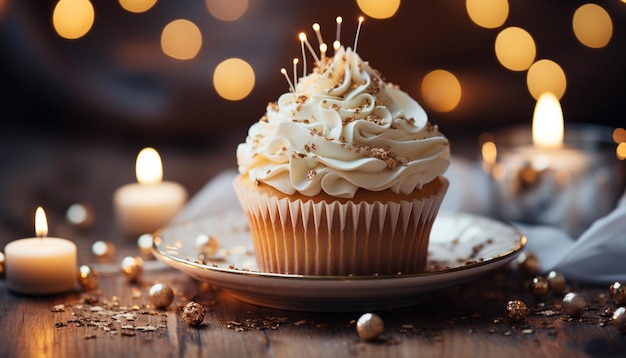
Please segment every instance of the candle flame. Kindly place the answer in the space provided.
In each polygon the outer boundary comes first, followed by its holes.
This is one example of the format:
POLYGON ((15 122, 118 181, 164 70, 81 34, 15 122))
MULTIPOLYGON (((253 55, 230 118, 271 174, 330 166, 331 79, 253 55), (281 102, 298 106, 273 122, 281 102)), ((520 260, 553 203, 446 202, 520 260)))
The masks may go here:
POLYGON ((42 207, 41 206, 36 209, 35 218, 35 230, 37 237, 42 238, 48 235, 48 226, 46 216, 44 211, 42 207))
POLYGON ((494 142, 490 141, 486 141, 488 142, 483 143, 481 149, 481 153, 484 161, 488 164, 493 164, 496 162, 497 156, 497 148, 494 142))
POLYGON ((550 92, 546 92, 540 96, 535 107, 532 126, 532 136, 534 145, 541 148, 548 149, 556 149, 562 147, 564 134, 563 114, 561 108, 558 98, 550 92))
POLYGON ((159 184, 162 180, 162 166, 161 159, 158 153, 154 148, 146 147, 140 151, 137 157, 136 164, 136 175, 137 179, 140 184, 159 184))

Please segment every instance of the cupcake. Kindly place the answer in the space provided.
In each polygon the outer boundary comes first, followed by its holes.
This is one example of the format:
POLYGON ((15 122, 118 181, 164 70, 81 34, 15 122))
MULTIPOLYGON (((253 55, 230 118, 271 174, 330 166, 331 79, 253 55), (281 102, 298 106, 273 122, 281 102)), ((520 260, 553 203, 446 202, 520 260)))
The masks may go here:
POLYGON ((268 105, 264 116, 250 127, 246 140, 237 147, 238 174, 233 184, 249 223, 259 271, 275 273, 332 276, 359 275, 391 275, 422 272, 426 267, 430 232, 449 183, 442 175, 450 164, 449 141, 428 120, 425 112, 417 102, 396 86, 387 82, 352 50, 340 47, 333 57, 317 62, 311 73, 299 79, 291 91, 281 95, 277 101, 268 105))

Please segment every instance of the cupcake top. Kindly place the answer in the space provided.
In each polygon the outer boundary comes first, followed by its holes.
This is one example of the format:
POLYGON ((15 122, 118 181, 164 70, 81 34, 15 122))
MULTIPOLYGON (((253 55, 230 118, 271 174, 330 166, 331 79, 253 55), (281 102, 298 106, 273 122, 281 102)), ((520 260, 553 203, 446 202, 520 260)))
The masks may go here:
POLYGON ((446 171, 450 163, 449 142, 427 118, 425 111, 416 101, 396 86, 383 80, 378 72, 374 70, 353 51, 342 47, 332 57, 318 63, 310 74, 299 79, 294 91, 282 94, 276 102, 269 103, 265 115, 250 127, 245 143, 238 144, 237 155, 239 172, 256 182, 267 184, 288 195, 298 192, 307 196, 314 196, 322 192, 335 197, 352 198, 360 187, 371 191, 391 190, 396 193, 408 194, 428 183, 446 171))

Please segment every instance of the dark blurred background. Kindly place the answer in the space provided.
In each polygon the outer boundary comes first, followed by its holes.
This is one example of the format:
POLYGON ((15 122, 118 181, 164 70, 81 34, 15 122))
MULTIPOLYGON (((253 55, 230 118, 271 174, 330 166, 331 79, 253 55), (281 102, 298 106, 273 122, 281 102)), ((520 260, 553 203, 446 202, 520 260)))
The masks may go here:
MULTIPOLYGON (((82 200, 93 204, 98 215, 110 218, 110 197, 115 188, 134 179, 134 157, 144 145, 157 146, 163 158, 165 178, 183 183, 192 195, 218 171, 236 166, 235 144, 245 139, 247 128, 264 114, 266 104, 289 89, 286 81, 279 71, 283 66, 292 74, 292 58, 302 56, 297 34, 305 30, 312 45, 317 48, 317 41, 310 25, 317 21, 330 48, 335 36, 335 16, 343 16, 342 41, 351 47, 356 31, 358 15, 364 14, 356 0, 332 1, 250 0, 158 1, 145 12, 135 13, 123 9, 121 1, 93 0, 94 22, 87 32, 75 40, 64 38, 56 32, 52 18, 59 1, 0 0, 0 215, 2 228, 28 233, 32 231, 32 214, 37 205, 47 206, 52 216, 60 217, 70 204, 82 200), (254 70, 255 82, 251 92, 241 100, 224 100, 213 86, 213 73, 220 62, 233 57, 246 61, 254 70), (202 37, 201 49, 192 59, 180 60, 165 54, 160 42, 165 26, 177 19, 186 19, 196 25, 202 37), (234 21, 218 20, 208 9, 221 3, 247 5, 241 17, 234 21)), ((476 159, 475 143, 481 133, 516 124, 531 122, 535 102, 526 85, 526 71, 512 71, 500 65, 493 47, 499 32, 510 26, 522 27, 533 37, 536 47, 535 60, 549 59, 559 64, 566 76, 567 86, 561 102, 566 122, 594 122, 614 127, 625 127, 626 4, 616 0, 596 2, 611 16, 613 32, 606 47, 589 48, 577 40, 572 29, 573 14, 586 1, 568 0, 510 0, 506 22, 492 29, 476 25, 467 14, 466 0, 395 1, 401 3, 392 17, 379 20, 366 15, 357 49, 363 59, 423 104, 430 117, 451 140, 453 154, 476 159), (424 76, 437 68, 451 72, 458 79, 462 91, 459 103, 449 112, 438 111, 430 105, 420 88, 424 76)), ((68 4, 87 0, 61 0, 68 4)))
MULTIPOLYGON (((243 139, 247 127, 262 115, 267 104, 289 88, 279 69, 285 66, 291 74, 291 58, 300 56, 299 31, 306 31, 313 46, 318 46, 310 24, 319 22, 325 39, 330 43, 335 34, 335 16, 343 15, 342 41, 352 45, 358 15, 363 14, 356 1, 305 1, 251 0, 242 16, 237 21, 223 21, 211 16, 204 1, 158 1, 145 13, 130 13, 116 1, 92 1, 96 18, 90 30, 79 39, 69 40, 57 35, 52 23, 52 13, 58 1, 0 0, 0 103, 3 129, 43 128, 79 134, 120 138, 144 136, 154 141, 172 141, 201 142, 216 136, 221 138, 228 131, 243 139), (256 81, 252 92, 243 100, 231 101, 220 98, 213 87, 212 74, 218 63, 229 57, 238 57, 248 62, 255 71, 256 81), (163 53, 159 41, 164 25, 180 17, 196 24, 202 35, 202 47, 194 59, 178 60, 163 53)), ((526 71, 510 71, 500 65, 494 53, 494 41, 499 31, 510 26, 522 27, 533 36, 537 49, 536 60, 549 58, 562 66, 567 78, 567 89, 561 101, 566 120, 623 125, 626 110, 623 104, 626 55, 626 4, 619 1, 596 1, 612 16, 613 34, 608 46, 598 49, 586 48, 576 39, 572 30, 572 15, 585 1, 561 0, 509 0, 509 14, 504 24, 496 29, 484 29, 470 21, 464 0, 404 1, 391 18, 380 20, 366 17, 358 47, 361 56, 424 105, 432 120, 453 137, 457 133, 475 133, 510 124, 530 122, 535 101, 526 87, 526 71), (424 75, 435 69, 446 69, 458 78, 462 88, 462 99, 454 110, 442 114, 427 107, 418 88, 424 75)))

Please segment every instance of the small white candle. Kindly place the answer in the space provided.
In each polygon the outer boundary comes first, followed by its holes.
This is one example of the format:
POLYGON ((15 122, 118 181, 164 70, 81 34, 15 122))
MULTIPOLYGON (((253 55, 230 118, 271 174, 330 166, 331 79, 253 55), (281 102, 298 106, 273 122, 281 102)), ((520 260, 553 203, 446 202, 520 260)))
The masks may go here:
POLYGON ((117 222, 121 230, 125 233, 133 235, 138 235, 146 233, 151 233, 168 223, 182 207, 187 199, 187 193, 184 187, 177 183, 162 180, 162 163, 157 151, 152 148, 144 148, 138 155, 136 163, 136 173, 138 182, 125 185, 116 190, 113 197, 114 208, 117 222))
POLYGON ((5 250, 6 279, 8 288, 14 292, 33 295, 42 294, 55 294, 69 291, 74 289, 76 285, 77 249, 73 242, 60 238, 46 237, 48 229, 44 211, 40 206, 35 213, 35 229, 38 237, 15 240, 6 245, 5 250))

